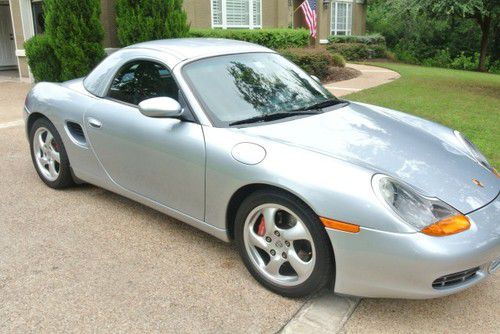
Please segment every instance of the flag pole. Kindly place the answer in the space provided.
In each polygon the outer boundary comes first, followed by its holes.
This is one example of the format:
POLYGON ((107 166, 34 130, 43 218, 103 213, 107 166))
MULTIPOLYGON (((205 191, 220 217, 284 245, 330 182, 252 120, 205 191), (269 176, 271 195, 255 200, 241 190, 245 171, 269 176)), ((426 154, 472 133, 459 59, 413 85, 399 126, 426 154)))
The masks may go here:
POLYGON ((314 48, 319 47, 319 43, 320 27, 320 17, 321 13, 320 10, 321 6, 320 5, 320 1, 318 0, 316 6, 316 28, 316 38, 314 38, 314 48))

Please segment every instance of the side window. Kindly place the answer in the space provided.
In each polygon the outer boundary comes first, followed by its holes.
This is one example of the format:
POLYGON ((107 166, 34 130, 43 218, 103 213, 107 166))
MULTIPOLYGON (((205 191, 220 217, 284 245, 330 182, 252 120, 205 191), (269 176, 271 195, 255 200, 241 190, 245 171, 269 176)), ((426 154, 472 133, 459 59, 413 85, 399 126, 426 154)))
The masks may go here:
POLYGON ((159 64, 152 62, 142 60, 129 63, 122 67, 114 78, 108 93, 108 97, 121 101, 136 105, 147 99, 157 97, 170 97, 178 101, 179 89, 175 82, 169 69, 159 64))

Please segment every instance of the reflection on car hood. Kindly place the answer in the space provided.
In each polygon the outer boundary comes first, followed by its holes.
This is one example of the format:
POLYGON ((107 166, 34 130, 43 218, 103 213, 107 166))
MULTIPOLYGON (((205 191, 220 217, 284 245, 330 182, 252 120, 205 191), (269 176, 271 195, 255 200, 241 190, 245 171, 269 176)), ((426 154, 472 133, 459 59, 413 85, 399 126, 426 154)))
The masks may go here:
POLYGON ((348 106, 318 115, 292 120, 241 129, 247 134, 310 150, 332 157, 348 161, 398 178, 419 189, 426 195, 439 198, 464 213, 478 209, 493 200, 500 190, 500 179, 467 156, 454 137, 452 130, 412 116, 369 105, 352 103, 348 106), (480 180, 484 187, 474 184, 473 179, 480 180))

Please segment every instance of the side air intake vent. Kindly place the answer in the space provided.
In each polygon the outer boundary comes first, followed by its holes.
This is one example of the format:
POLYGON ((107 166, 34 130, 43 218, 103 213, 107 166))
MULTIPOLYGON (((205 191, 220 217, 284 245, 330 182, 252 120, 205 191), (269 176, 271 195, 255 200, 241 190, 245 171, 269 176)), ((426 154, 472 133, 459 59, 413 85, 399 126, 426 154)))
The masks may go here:
POLYGON ((450 287, 464 283, 475 277, 480 268, 476 267, 471 269, 443 276, 435 280, 432 285, 435 289, 450 287))
POLYGON ((86 145, 86 140, 82 127, 77 123, 71 122, 67 122, 67 126, 69 133, 76 142, 82 145, 86 145))

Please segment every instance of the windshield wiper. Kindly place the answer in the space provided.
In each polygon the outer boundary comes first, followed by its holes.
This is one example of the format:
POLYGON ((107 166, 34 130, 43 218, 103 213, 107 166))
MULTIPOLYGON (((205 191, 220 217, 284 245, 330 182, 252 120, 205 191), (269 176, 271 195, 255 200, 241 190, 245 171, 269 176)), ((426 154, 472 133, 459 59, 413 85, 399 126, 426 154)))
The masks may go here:
POLYGON ((229 123, 229 127, 230 126, 255 123, 262 122, 267 122, 271 121, 285 118, 289 117, 305 115, 313 115, 320 114, 320 111, 291 111, 289 112, 283 112, 253 117, 246 119, 236 121, 229 123))
POLYGON ((336 105, 345 103, 349 103, 346 101, 334 99, 330 99, 305 107, 293 111, 302 111, 313 110, 317 110, 336 105))

